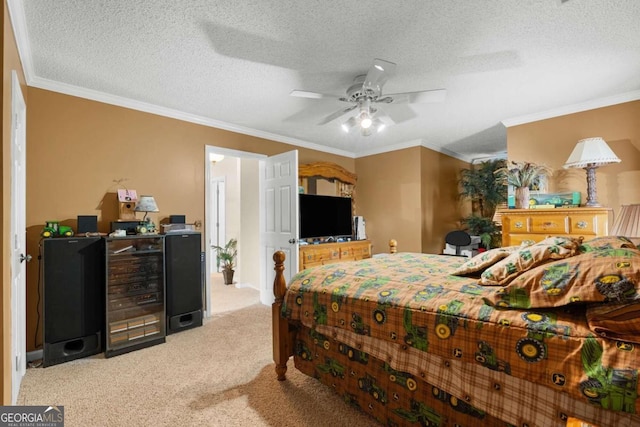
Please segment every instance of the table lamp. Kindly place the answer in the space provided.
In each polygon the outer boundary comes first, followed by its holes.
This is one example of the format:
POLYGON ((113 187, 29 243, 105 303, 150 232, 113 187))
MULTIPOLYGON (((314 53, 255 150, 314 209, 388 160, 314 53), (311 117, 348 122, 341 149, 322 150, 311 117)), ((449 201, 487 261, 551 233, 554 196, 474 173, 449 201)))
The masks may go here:
POLYGON ((585 206, 590 207, 597 207, 601 205, 597 202, 596 180, 595 169, 600 166, 612 163, 617 163, 621 161, 601 137, 596 137, 579 140, 577 144, 563 167, 566 169, 571 168, 584 168, 587 173, 587 201, 585 206))
POLYGON ((141 195, 136 205, 134 210, 137 212, 145 212, 140 229, 140 231, 142 234, 155 232, 155 224, 147 216, 149 212, 160 212, 153 196, 141 195))

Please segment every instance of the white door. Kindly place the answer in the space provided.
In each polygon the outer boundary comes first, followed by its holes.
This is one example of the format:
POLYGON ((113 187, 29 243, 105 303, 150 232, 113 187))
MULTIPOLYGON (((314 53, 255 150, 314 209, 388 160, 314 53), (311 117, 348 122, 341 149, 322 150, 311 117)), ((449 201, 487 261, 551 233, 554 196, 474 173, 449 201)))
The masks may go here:
POLYGON ((273 288, 273 282, 275 277, 273 255, 275 251, 280 250, 284 252, 286 256, 284 273, 287 283, 298 270, 298 153, 296 149, 282 154, 270 157, 263 162, 262 189, 261 193, 263 199, 260 204, 265 210, 264 214, 263 255, 264 269, 261 292, 261 300, 263 304, 270 304, 274 301, 273 288))
POLYGON ((21 382, 26 370, 26 262, 31 258, 26 254, 26 111, 26 107, 16 72, 12 70, 12 111, 11 134, 11 157, 12 161, 11 172, 11 243, 12 247, 11 258, 11 329, 12 339, 11 343, 12 365, 12 404, 16 405, 21 382))
POLYGON ((210 188, 212 192, 211 198, 212 202, 212 218, 213 224, 211 224, 212 230, 211 236, 210 255, 210 259, 216 261, 211 263, 211 271, 210 273, 221 272, 217 256, 217 252, 212 246, 224 246, 226 242, 226 235, 225 226, 226 222, 225 209, 225 176, 211 178, 212 179, 210 188))

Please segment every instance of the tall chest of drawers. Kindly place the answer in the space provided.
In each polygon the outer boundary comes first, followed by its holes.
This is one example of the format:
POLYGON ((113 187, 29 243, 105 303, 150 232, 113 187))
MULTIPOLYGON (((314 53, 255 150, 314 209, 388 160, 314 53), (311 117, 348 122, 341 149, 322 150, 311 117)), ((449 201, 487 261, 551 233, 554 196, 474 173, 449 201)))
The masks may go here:
POLYGON ((518 245, 525 241, 539 242, 548 236, 554 235, 576 237, 583 237, 585 241, 598 236, 608 235, 612 219, 612 210, 608 208, 584 208, 533 209, 509 209, 500 211, 502 222, 502 246, 518 245))

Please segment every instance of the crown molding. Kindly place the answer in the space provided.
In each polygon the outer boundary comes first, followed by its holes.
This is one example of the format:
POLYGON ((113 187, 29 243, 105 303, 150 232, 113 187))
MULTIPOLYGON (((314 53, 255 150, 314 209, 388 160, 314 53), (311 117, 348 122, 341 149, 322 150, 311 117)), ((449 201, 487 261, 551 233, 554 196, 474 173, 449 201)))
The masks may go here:
POLYGON ((391 146, 385 146, 379 147, 358 151, 355 154, 355 158, 367 157, 368 156, 380 154, 415 147, 420 145, 421 140, 414 140, 402 143, 391 146))
POLYGON ((410 141, 390 146, 381 147, 369 150, 353 152, 329 147, 298 139, 240 126, 202 116, 186 113, 176 110, 105 93, 38 77, 34 74, 32 56, 26 26, 25 14, 22 0, 7 0, 10 17, 27 85, 29 86, 126 108, 193 123, 283 143, 349 158, 355 158, 390 152, 420 146, 466 161, 471 161, 460 154, 427 143, 420 139, 410 141))
POLYGON ((32 79, 30 86, 86 99, 135 110, 215 128, 265 139, 346 157, 353 158, 354 153, 313 143, 298 139, 245 127, 173 109, 89 89, 37 77, 32 79))
POLYGON ((519 125, 576 113, 623 103, 628 102, 635 101, 640 99, 640 90, 637 90, 607 97, 588 101, 581 103, 569 105, 542 112, 505 119, 501 122, 507 128, 519 125))
POLYGON ((32 56, 26 26, 25 14, 22 0, 7 0, 7 4, 12 28, 13 26, 14 35, 25 78, 27 85, 30 85, 34 74, 32 56))
POLYGON ((420 145, 431 150, 439 152, 446 155, 450 157, 456 158, 456 159, 471 163, 473 159, 471 157, 462 155, 456 152, 449 150, 445 148, 436 146, 433 144, 423 139, 420 145))

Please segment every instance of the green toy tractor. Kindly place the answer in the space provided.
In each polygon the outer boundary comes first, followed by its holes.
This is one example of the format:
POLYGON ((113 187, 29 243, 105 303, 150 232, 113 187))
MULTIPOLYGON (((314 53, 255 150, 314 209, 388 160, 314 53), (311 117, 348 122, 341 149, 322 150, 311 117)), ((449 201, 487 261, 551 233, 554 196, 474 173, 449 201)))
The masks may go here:
POLYGON ((60 225, 59 221, 47 221, 41 233, 41 236, 46 238, 53 237, 70 237, 74 235, 73 229, 69 226, 60 225))

